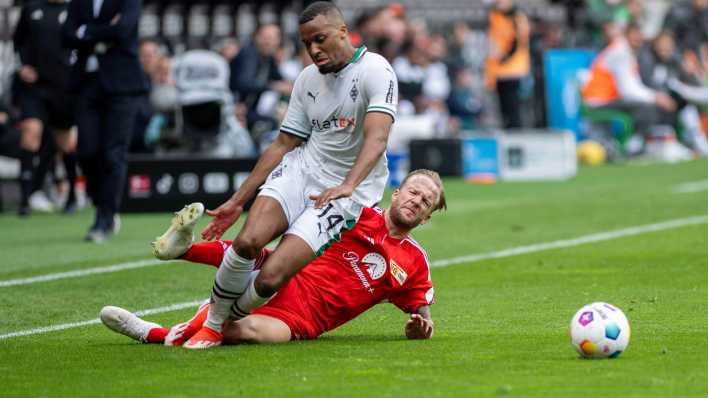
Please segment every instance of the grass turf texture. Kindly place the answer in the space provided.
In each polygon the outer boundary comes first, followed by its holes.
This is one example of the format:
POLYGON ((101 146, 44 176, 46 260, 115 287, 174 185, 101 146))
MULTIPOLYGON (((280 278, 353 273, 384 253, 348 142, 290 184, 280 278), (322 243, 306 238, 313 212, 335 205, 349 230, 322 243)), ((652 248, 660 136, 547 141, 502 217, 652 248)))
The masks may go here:
MULTIPOLYGON (((708 223, 566 248, 433 269, 437 303, 432 308, 437 332, 431 341, 406 341, 402 333, 406 316, 389 304, 380 305, 349 324, 313 342, 297 342, 283 345, 227 347, 200 352, 138 344, 99 325, 0 340, 1 396, 91 396, 398 396, 629 396, 708 396, 708 365, 704 353, 708 347, 706 304, 708 300, 708 223), (628 351, 615 360, 580 360, 570 345, 566 327, 575 310, 592 301, 607 301, 624 309, 633 328, 628 351)), ((562 239, 708 213, 708 191, 674 195, 676 183, 708 179, 708 161, 696 161, 683 164, 582 169, 578 177, 568 182, 523 183, 476 186, 457 180, 445 180, 450 211, 435 215, 431 223, 418 229, 415 236, 428 250, 431 261, 562 239)), ((0 287, 0 334, 96 318, 101 306, 112 303, 134 311, 207 297, 215 270, 209 267, 176 262, 165 265, 13 287, 0 287)), ((38 214, 25 221, 10 215, 0 216, 2 227, 0 281, 150 258, 148 242, 168 225, 169 215, 125 215, 123 232, 104 246, 80 242, 91 216, 85 211, 74 217, 38 214)), ((191 317, 193 308, 146 317, 167 326, 191 317)))

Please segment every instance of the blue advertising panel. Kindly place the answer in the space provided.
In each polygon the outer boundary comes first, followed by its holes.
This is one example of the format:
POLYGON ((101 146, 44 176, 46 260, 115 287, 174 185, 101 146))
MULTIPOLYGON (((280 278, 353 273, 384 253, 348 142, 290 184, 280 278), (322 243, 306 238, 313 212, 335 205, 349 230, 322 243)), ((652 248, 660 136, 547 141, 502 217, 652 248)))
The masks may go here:
POLYGON ((578 72, 583 69, 589 69, 596 54, 595 50, 579 49, 557 49, 545 51, 544 59, 545 86, 549 127, 562 130, 566 129, 575 132, 577 137, 580 133, 580 87, 578 77, 578 72))
POLYGON ((463 140, 463 172, 465 178, 473 180, 496 179, 499 175, 499 165, 498 140, 493 137, 480 137, 478 138, 468 138, 463 140))

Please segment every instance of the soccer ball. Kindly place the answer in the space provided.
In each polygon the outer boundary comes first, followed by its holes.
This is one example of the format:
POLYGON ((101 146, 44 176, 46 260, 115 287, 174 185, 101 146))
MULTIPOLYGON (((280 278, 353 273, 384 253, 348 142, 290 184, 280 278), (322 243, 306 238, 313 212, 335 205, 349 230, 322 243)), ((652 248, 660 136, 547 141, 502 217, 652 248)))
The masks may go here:
POLYGON ((571 321, 569 331, 573 347, 585 358, 615 358, 625 351, 628 345, 630 337, 630 328, 627 318, 619 308, 604 302, 596 302, 585 306, 576 312, 571 321))

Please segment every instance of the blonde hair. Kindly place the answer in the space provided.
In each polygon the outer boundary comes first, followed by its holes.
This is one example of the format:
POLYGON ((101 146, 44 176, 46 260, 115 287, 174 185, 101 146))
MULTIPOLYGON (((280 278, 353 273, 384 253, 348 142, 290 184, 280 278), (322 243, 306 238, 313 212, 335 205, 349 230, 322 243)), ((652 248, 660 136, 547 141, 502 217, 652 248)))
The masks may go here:
POLYGON ((433 210, 446 210, 447 208, 443 183, 438 173, 434 171, 426 169, 418 169, 408 173, 401 183, 399 187, 403 187, 409 179, 417 175, 423 175, 428 177, 433 181, 440 191, 438 202, 433 210))

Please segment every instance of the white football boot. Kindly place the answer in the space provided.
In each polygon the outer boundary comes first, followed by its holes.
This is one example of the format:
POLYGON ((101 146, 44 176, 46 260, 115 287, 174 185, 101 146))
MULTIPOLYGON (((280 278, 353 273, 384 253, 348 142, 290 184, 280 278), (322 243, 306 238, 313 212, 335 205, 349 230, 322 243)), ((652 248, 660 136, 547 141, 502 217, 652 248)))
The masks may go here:
POLYGON ((143 320, 134 314, 122 308, 113 306, 104 306, 100 313, 100 318, 103 324, 110 329, 118 333, 122 334, 142 343, 146 343, 149 331, 154 328, 161 328, 161 325, 143 320))
POLYGON ((194 239, 193 232, 195 225, 204 212, 204 204, 197 202, 186 206, 181 210, 175 213, 170 226, 164 234, 156 239, 152 244, 154 256, 159 259, 164 260, 176 259, 186 252, 191 245, 194 239))

